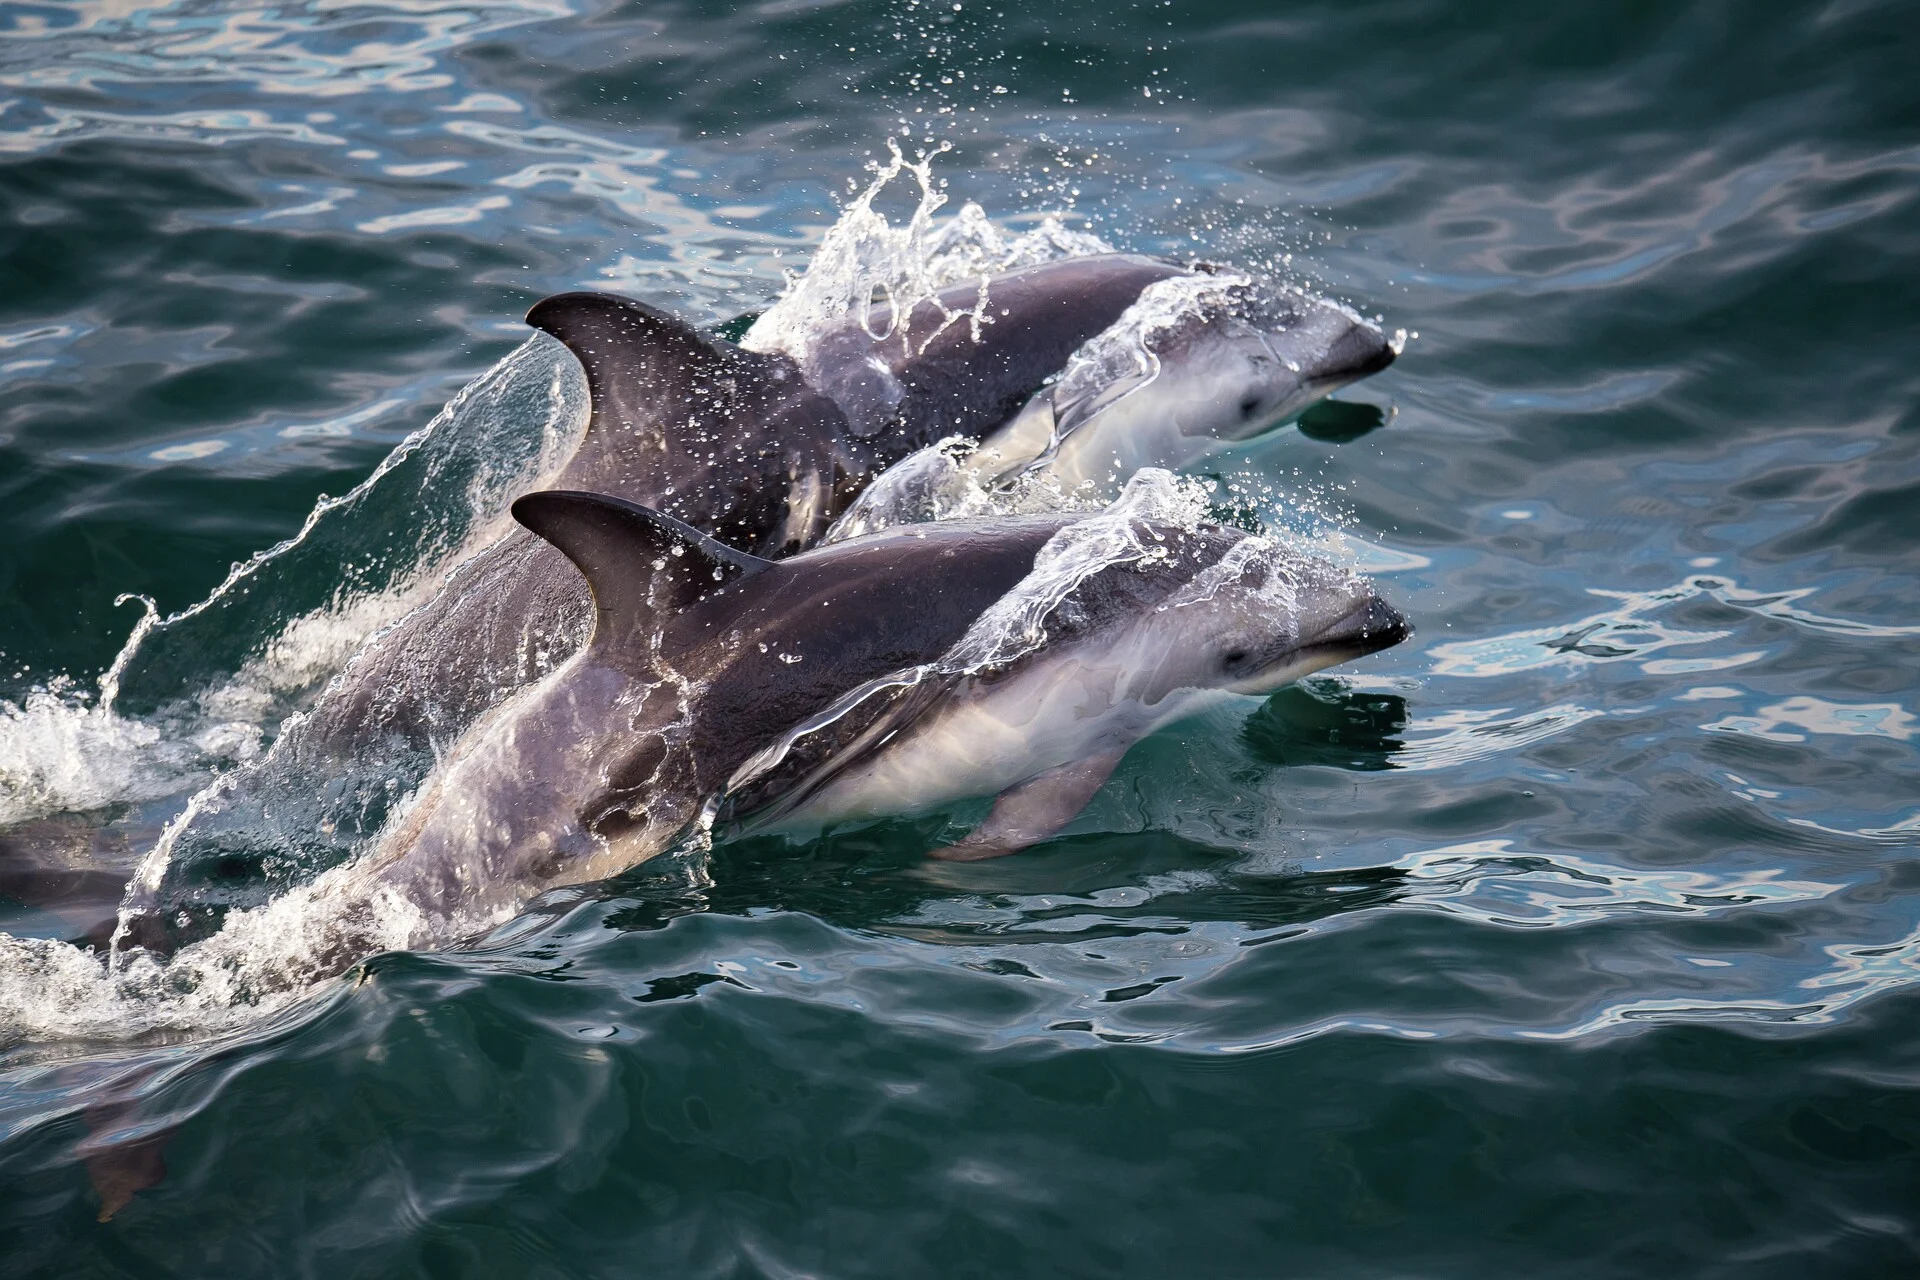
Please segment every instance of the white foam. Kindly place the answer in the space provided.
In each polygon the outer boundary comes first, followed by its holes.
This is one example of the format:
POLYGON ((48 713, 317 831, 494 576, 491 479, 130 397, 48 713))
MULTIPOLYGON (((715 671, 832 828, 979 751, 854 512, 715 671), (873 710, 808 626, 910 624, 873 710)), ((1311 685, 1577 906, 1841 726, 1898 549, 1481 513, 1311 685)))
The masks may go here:
POLYGON ((260 907, 233 913, 217 935, 186 947, 165 963, 142 951, 109 959, 64 943, 0 935, 0 1045, 52 1039, 123 1043, 184 1033, 204 1034, 256 1019, 289 1003, 316 983, 332 978, 358 957, 422 944, 429 939, 422 913, 402 897, 376 884, 358 864, 330 871, 260 907))
MULTIPOLYGON (((297 534, 235 567, 205 600, 161 618, 150 603, 93 695, 72 678, 56 678, 17 701, 0 701, 0 826, 181 794, 205 784, 212 772, 256 760, 282 720, 338 670, 369 636, 433 595, 444 572, 499 535, 505 500, 562 460, 580 395, 562 384, 571 376, 545 340, 523 346, 461 392, 434 421, 405 441, 348 494, 319 501, 297 534), (255 626, 238 666, 167 698, 150 715, 121 714, 122 684, 156 656, 197 658, 211 629, 255 626), (402 530, 398 545, 355 529, 377 497, 410 462, 421 490, 451 480, 457 517, 402 530), (256 617, 283 597, 275 580, 306 573, 339 584, 342 566, 303 564, 302 559, 363 560, 382 554, 392 557, 389 573, 373 588, 333 587, 323 603, 292 616, 256 617), (501 439, 526 425, 496 422, 479 431, 472 418, 504 416, 482 401, 509 383, 530 381, 544 391, 550 413, 531 447, 503 448, 501 439)), ((407 494, 397 494, 394 505, 412 508, 407 494)))
MULTIPOLYGON (((297 534, 241 564, 204 600, 167 618, 148 607, 94 694, 70 678, 55 679, 16 702, 0 702, 0 825, 194 793, 137 870, 135 884, 159 884, 171 845, 202 810, 217 810, 221 786, 262 763, 275 731, 373 635, 437 593, 447 573, 503 533, 507 502, 562 466, 585 419, 584 385, 574 364, 551 340, 537 336, 466 387, 429 425, 409 438, 348 494, 319 501, 297 534), (124 687, 136 687, 157 711, 123 714, 124 687)), ((102 956, 60 942, 0 935, 0 1045, 25 1040, 133 1040, 156 1034, 200 1033, 258 1017, 370 951, 433 942, 414 909, 376 889, 350 863, 249 911, 235 911, 220 932, 162 963, 144 952, 122 953, 113 969, 102 956)))
POLYGON ((64 678, 32 692, 20 702, 0 701, 0 826, 10 826, 61 812, 82 812, 156 799, 176 792, 219 762, 250 759, 259 752, 258 727, 242 722, 182 723, 121 718, 64 678))

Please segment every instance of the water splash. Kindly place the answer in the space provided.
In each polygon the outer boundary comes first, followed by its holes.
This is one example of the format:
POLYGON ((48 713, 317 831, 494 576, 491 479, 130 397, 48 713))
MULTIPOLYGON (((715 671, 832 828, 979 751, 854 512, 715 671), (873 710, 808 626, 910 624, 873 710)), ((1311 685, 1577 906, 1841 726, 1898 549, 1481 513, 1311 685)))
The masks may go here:
POLYGON ((584 421, 585 394, 577 369, 548 339, 532 340, 464 389, 431 423, 398 446, 367 479, 342 497, 321 499, 296 535, 238 565, 205 599, 173 615, 160 617, 150 603, 92 697, 74 681, 61 680, 0 706, 0 824, 180 794, 204 783, 213 771, 256 761, 285 718, 299 709, 371 635, 432 596, 445 572, 502 532, 507 501, 562 460, 584 421))
POLYGON ((332 979, 357 957, 420 945, 428 936, 418 908, 374 882, 357 866, 336 868, 258 908, 233 913, 217 935, 186 947, 165 962, 141 950, 117 961, 58 941, 0 936, 0 1049, 25 1041, 67 1040, 107 1044, 206 1034, 252 1022, 290 1004, 317 983, 332 979))
MULTIPOLYGON (((259 781, 276 730, 373 634, 436 593, 443 574, 502 533, 507 501, 562 464, 584 419, 585 393, 576 366, 549 340, 537 337, 475 381, 350 493, 319 502, 298 534, 243 564, 197 605, 164 619, 149 607, 93 697, 65 681, 0 708, 0 823, 194 793, 137 867, 129 895, 158 887, 182 839, 241 780, 259 781)), ((62 942, 0 936, 0 1041, 58 1038, 122 1040, 213 1028, 272 1009, 367 951, 419 944, 426 936, 413 908, 376 889, 348 863, 254 907, 230 912, 218 934, 189 946, 167 961, 115 947, 114 962, 62 942)), ((268 778, 288 809, 325 824, 328 793, 312 777, 268 778)))
POLYGON ((244 720, 126 719, 96 702, 68 679, 58 678, 18 702, 0 701, 0 827, 11 827, 56 813, 100 811, 115 805, 150 801, 177 793, 188 781, 224 764, 240 763, 256 757, 260 748, 260 727, 244 720))
POLYGON ((952 218, 936 224, 935 215, 948 198, 933 175, 932 164, 947 146, 909 161, 896 140, 888 139, 889 160, 871 165, 872 179, 846 206, 812 257, 804 274, 788 277, 786 290, 743 337, 740 344, 752 350, 784 353, 793 358, 815 386, 831 392, 835 376, 817 357, 822 340, 852 323, 881 341, 895 336, 904 344, 910 340, 905 320, 923 305, 938 308, 941 323, 919 338, 923 346, 944 329, 962 322, 977 327, 991 323, 987 281, 993 274, 1063 258, 1111 251, 1111 246, 1091 234, 1070 229, 1056 216, 1044 216, 1034 229, 1012 236, 1001 233, 978 204, 965 203, 952 218), (912 179, 918 197, 905 223, 896 227, 874 204, 903 175, 912 179), (972 282, 979 286, 973 306, 955 311, 940 302, 938 295, 949 287, 972 282), (876 329, 875 313, 884 307, 890 318, 876 329))

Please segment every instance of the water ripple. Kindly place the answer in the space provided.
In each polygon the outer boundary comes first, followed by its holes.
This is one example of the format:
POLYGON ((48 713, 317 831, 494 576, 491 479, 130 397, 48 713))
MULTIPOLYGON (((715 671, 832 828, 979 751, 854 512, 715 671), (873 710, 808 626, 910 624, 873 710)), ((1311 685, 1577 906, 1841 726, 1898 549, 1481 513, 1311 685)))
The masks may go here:
POLYGON ((68 21, 15 25, 0 32, 0 84, 22 89, 104 91, 127 85, 239 83, 256 92, 326 98, 439 90, 454 84, 456 77, 439 68, 443 55, 461 45, 520 25, 568 16, 573 10, 561 0, 461 0, 245 7, 189 0, 129 10, 108 0, 83 1, 57 10, 68 21), (50 58, 41 43, 57 44, 61 56, 50 58))
MULTIPOLYGON (((1236 14, 1109 6, 1044 12, 894 1, 581 7, 570 0, 82 0, 0 6, 0 507, 14 554, 0 574, 2 860, 78 847, 98 888, 208 775, 246 757, 467 539, 486 537, 506 481, 535 472, 578 415, 570 365, 537 344, 508 360, 365 489, 382 456, 521 340, 525 304, 568 287, 619 288, 712 323, 766 306, 887 135, 958 142, 942 172, 1011 225, 1061 207, 1118 245, 1311 280, 1421 337, 1363 392, 1378 430, 1293 433, 1237 456, 1265 510, 1313 507, 1333 552, 1374 572, 1420 634, 1356 668, 1143 742, 1065 835, 998 864, 927 866, 970 813, 697 851, 549 901, 470 950, 391 954, 218 1042, 171 995, 102 1003, 99 965, 72 946, 91 898, 0 902, 14 1001, 41 1040, 0 1053, 0 1228, 11 1273, 558 1271, 810 1274, 1308 1274, 1895 1272, 1911 1263, 1920 765, 1912 316, 1900 269, 1920 255, 1920 159, 1901 5, 1849 0, 1737 22, 1707 3, 1648 10, 1341 6, 1236 14), (165 1179, 101 1225, 86 1166, 173 1129, 165 1179), (117 667, 128 590, 159 601, 117 667)), ((275 830, 317 841, 306 797, 291 786, 275 830)), ((0 892, 46 889, 5 862, 0 892)))

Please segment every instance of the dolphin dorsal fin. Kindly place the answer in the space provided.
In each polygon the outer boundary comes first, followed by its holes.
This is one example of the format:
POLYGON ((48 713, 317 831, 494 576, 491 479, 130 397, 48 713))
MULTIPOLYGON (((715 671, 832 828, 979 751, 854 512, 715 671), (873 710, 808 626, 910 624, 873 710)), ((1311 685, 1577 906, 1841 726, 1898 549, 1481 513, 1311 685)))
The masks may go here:
POLYGON ((636 617, 649 618, 661 607, 684 607, 726 584, 771 567, 771 562, 731 548, 694 528, 650 508, 614 497, 577 491, 555 490, 528 494, 513 502, 511 512, 518 522, 559 549, 584 575, 596 606, 595 637, 626 634, 636 617))
POLYGON ((705 335, 678 317, 636 301, 608 293, 572 292, 547 298, 531 307, 525 322, 559 340, 578 360, 586 373, 592 412, 585 435, 560 480, 566 484, 601 487, 627 479, 635 459, 658 453, 664 445, 667 424, 676 424, 701 404, 721 408, 741 399, 748 383, 763 375, 764 358, 705 335))

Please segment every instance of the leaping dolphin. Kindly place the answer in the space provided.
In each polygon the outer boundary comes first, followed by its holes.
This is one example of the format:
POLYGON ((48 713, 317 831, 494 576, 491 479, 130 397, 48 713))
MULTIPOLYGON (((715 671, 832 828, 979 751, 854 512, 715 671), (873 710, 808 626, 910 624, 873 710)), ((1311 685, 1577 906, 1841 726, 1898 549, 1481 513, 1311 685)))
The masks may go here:
MULTIPOLYGON (((1206 285, 1207 275, 1141 256, 1101 254, 1046 263, 952 288, 897 315, 884 306, 817 338, 801 362, 784 353, 744 350, 645 304, 604 293, 563 294, 535 305, 527 321, 565 344, 586 371, 591 411, 580 442, 554 483, 639 502, 746 553, 777 556, 815 543, 873 476, 903 457, 949 436, 983 437, 1054 392, 1099 382, 1062 374, 1080 353, 1169 290, 1206 285)), ((330 845, 337 856, 380 827, 390 808, 475 719, 508 694, 553 670, 584 643, 590 614, 585 586, 548 543, 517 527, 454 570, 437 596, 368 642, 299 722, 288 724, 265 764, 277 778, 330 778, 329 822, 322 826, 292 812, 257 768, 231 780, 220 799, 189 824, 230 848, 287 844, 330 845)), ((1273 325, 1264 339, 1209 328, 1228 344, 1199 337, 1159 357, 1158 387, 1184 386, 1185 423, 1211 388, 1222 421, 1242 422, 1238 407, 1250 396, 1278 405, 1271 371, 1232 354, 1247 341, 1282 342, 1287 335, 1273 325)), ((1350 325, 1318 329, 1324 357, 1360 368, 1388 349, 1377 331, 1350 325)), ((1154 418, 1108 410, 1075 433, 1105 449, 1154 418)))
MULTIPOLYGON (((586 371, 591 407, 586 433, 555 485, 638 501, 753 555, 784 555, 813 545, 875 476, 945 437, 987 437, 980 456, 999 459, 1002 471, 1050 466, 1071 485, 1101 469, 1122 481, 1141 465, 1178 465, 1223 440, 1246 438, 1297 412, 1325 392, 1392 362, 1393 344, 1351 312, 1292 292, 1255 313, 1243 296, 1193 317, 1174 310, 1143 337, 1153 372, 1108 381, 1097 368, 1069 368, 1076 352, 1157 301, 1164 312, 1168 287, 1207 277, 1148 257, 1102 254, 1050 262, 946 290, 899 316, 885 305, 816 340, 808 357, 813 383, 787 354, 750 351, 707 335, 648 305, 606 293, 564 293, 535 305, 526 320, 565 344, 586 371)), ((441 596, 375 642, 354 678, 317 708, 307 736, 334 736, 375 727, 413 739, 447 740, 488 704, 569 655, 581 641, 587 602, 580 584, 537 539, 512 534, 458 570, 441 596)))
POLYGON ((1391 365, 1402 343, 1345 307, 1292 288, 1261 289, 1245 278, 1195 275, 1154 282, 1109 331, 1074 356, 1059 377, 1035 394, 1016 415, 977 443, 951 437, 906 457, 864 490, 826 536, 829 540, 965 511, 988 491, 1022 482, 1050 487, 1041 493, 1110 500, 1129 477, 1146 467, 1180 469, 1229 444, 1252 440, 1291 420, 1329 393, 1391 365))
POLYGON ((639 504, 578 492, 544 492, 517 500, 513 513, 575 564, 594 597, 593 637, 581 653, 475 725, 381 847, 381 879, 463 933, 504 917, 546 888, 604 878, 653 856, 722 803, 742 825, 792 824, 914 811, 972 795, 999 793, 992 816, 943 857, 994 857, 1047 837, 1075 815, 1131 745, 1153 729, 1232 693, 1264 693, 1311 671, 1398 643, 1409 627, 1361 578, 1269 538, 1121 513, 1079 523, 1057 516, 938 522, 848 540, 777 562, 757 560, 639 504), (1089 531, 1119 549, 1090 553, 1089 531))

